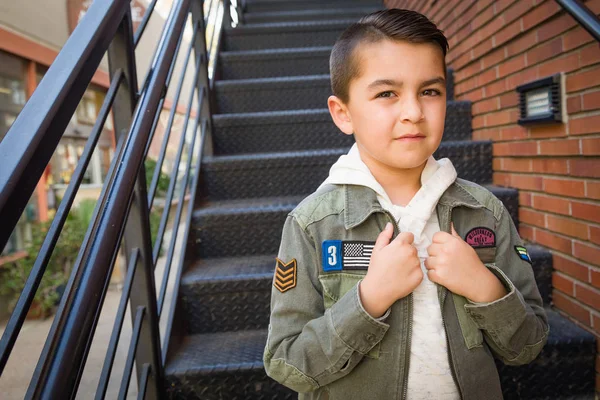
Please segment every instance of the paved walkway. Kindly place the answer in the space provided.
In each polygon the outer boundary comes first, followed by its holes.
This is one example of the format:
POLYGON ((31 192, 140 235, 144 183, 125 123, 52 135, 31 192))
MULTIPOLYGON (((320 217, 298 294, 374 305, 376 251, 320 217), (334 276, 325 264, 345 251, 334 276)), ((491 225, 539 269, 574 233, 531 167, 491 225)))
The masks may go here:
MULTIPOLYGON (((25 322, 12 353, 0 379, 0 400, 23 400, 54 318, 52 317, 45 320, 29 320, 25 322)), ((76 398, 86 400, 94 398, 112 332, 114 320, 121 296, 120 286, 114 285, 108 289, 104 304, 76 398)), ((131 317, 128 310, 126 315, 112 372, 106 399, 117 399, 122 375, 131 337, 131 317)), ((174 278, 174 269, 181 254, 182 233, 180 229, 170 280, 165 301, 164 314, 161 320, 161 336, 165 331, 166 319, 172 298, 172 293, 174 278)), ((164 271, 164 256, 158 260, 156 271, 156 283, 159 288, 164 271)), ((136 376, 133 372, 127 399, 137 398, 137 387, 136 376)), ((170 230, 165 235, 163 247, 167 247, 170 239, 170 230)), ((6 321, 0 324, 0 336, 4 333, 6 321)))

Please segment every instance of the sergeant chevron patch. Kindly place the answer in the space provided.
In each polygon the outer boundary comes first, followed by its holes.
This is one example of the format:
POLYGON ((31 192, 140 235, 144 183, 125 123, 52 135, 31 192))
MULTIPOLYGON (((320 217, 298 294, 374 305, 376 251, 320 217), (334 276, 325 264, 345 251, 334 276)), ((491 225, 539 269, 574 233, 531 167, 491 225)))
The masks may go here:
POLYGON ((521 259, 531 264, 532 264, 532 261, 530 257, 526 248, 522 246, 514 246, 515 250, 521 259))
POLYGON ((289 263, 285 263, 278 258, 276 258, 277 263, 276 268, 274 282, 274 286, 282 293, 288 291, 296 286, 297 272, 297 264, 296 259, 292 259, 289 263))

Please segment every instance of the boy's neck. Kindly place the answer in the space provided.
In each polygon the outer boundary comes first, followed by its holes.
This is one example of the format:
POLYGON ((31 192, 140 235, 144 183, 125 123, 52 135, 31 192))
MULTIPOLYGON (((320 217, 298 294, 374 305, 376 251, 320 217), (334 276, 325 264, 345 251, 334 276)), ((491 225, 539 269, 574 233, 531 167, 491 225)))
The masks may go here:
POLYGON ((367 159, 361 155, 361 158, 367 166, 374 177, 383 188, 387 194, 393 205, 406 206, 412 199, 421 187, 421 176, 427 162, 417 167, 409 169, 399 169, 390 167, 373 160, 367 159))

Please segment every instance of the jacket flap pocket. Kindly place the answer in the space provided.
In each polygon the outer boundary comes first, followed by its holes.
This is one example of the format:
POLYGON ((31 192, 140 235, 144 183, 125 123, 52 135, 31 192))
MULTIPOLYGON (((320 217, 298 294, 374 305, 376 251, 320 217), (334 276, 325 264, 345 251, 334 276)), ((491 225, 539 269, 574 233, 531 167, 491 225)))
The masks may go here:
POLYGON ((483 345, 483 336, 481 331, 467 313, 464 307, 468 302, 466 298, 462 296, 453 293, 452 295, 463 337, 466 345, 469 350, 483 345))
POLYGON ((484 263, 493 263, 495 262, 496 252, 496 247, 494 246, 495 247, 490 247, 474 248, 475 251, 479 257, 483 264, 484 263))
POLYGON ((325 302, 325 308, 329 308, 334 303, 338 300, 358 283, 366 275, 362 274, 340 273, 332 273, 319 276, 319 279, 322 285, 325 302), (328 298, 331 302, 328 306, 327 302, 328 298))

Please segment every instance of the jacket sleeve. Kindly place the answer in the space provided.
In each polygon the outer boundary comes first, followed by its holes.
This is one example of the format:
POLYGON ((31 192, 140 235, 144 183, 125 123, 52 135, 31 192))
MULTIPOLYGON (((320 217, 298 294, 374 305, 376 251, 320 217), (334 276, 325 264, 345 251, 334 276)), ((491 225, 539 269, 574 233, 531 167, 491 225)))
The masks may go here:
POLYGON ((381 341, 390 325, 373 318, 365 311, 360 302, 357 284, 328 309, 324 309, 321 285, 317 276, 321 265, 314 241, 293 216, 288 216, 284 226, 278 258, 286 265, 295 260, 297 271, 296 286, 282 292, 273 285, 271 301, 271 312, 268 336, 263 358, 266 372, 273 379, 298 392, 310 392, 347 375, 375 345, 381 341))
POLYGON ((465 305, 466 311, 478 327, 483 331, 486 341, 495 355, 508 365, 520 365, 528 363, 534 360, 540 352, 547 340, 549 328, 541 297, 537 287, 531 264, 520 256, 517 247, 522 247, 523 243, 508 212, 502 204, 501 217, 496 228, 497 246, 495 263, 486 265, 499 279, 508 291, 507 295, 502 298, 490 303, 474 303, 465 305))

